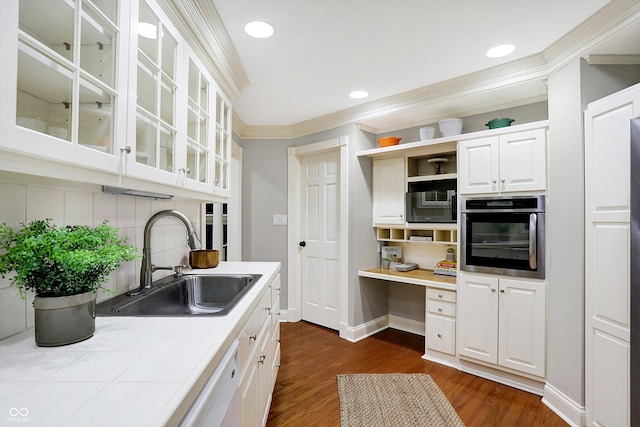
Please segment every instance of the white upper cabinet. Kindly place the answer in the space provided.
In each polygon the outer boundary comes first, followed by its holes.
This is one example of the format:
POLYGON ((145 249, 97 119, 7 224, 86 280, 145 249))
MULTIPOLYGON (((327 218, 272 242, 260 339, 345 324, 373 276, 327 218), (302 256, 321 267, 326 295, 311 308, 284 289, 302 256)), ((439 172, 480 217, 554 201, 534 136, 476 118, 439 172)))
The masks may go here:
POLYGON ((87 182, 112 184, 124 176, 128 185, 144 181, 207 194, 228 197, 229 169, 231 138, 231 105, 218 89, 210 73, 211 68, 186 41, 184 21, 178 25, 172 19, 184 19, 166 13, 156 0, 109 1, 23 0, 5 0, 0 18, 0 29, 3 40, 0 51, 5 59, 6 74, 0 83, 0 128, 5 137, 0 142, 0 149, 24 156, 55 161, 40 171, 30 166, 35 174, 73 179, 83 176, 87 182))
POLYGON ((396 157, 398 158, 380 159, 373 160, 373 197, 372 204, 373 224, 404 224, 405 220, 404 216, 405 206, 404 198, 405 196, 405 161, 404 157, 396 157))
POLYGON ((525 131, 461 141, 458 147, 458 161, 459 193, 464 194, 491 194, 507 192, 542 191, 546 189, 546 129, 534 129, 525 131))
POLYGON ((3 12, 0 21, 3 41, 0 52, 4 58, 1 107, 3 119, 0 124, 4 137, 0 144, 3 148, 61 162, 82 165, 90 164, 92 168, 109 171, 118 171, 119 141, 123 139, 125 128, 116 124, 125 117, 125 98, 122 94, 126 87, 126 59, 119 56, 122 41, 128 38, 128 26, 118 1, 74 2, 59 0, 21 0, 3 2, 3 12))

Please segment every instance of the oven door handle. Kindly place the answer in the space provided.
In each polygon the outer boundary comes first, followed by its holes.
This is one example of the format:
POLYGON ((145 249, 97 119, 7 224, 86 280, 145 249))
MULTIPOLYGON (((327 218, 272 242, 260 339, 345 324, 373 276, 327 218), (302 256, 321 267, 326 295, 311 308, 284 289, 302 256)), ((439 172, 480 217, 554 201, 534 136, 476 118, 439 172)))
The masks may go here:
POLYGON ((537 267, 537 214, 531 213, 529 216, 529 265, 530 269, 535 270, 537 267))

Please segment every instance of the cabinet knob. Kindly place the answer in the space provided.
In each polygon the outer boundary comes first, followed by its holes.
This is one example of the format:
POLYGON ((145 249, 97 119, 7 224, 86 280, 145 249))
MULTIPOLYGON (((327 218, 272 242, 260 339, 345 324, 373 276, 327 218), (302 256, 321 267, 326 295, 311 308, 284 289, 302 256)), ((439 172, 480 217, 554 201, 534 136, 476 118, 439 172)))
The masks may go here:
POLYGON ((248 337, 250 341, 252 340, 256 340, 257 338, 257 334, 252 334, 254 335, 251 335, 248 337))
POLYGON ((271 310, 270 307, 266 307, 265 310, 269 316, 271 314, 271 310))
POLYGON ((502 289, 501 288, 500 293, 505 293, 505 291, 506 290, 502 289))
POLYGON ((259 364, 264 364, 265 358, 266 360, 266 355, 262 354, 264 355, 260 355, 258 361, 259 364))
POLYGON ((507 181, 506 180, 505 178, 502 178, 501 181, 503 184, 507 181))
POLYGON ((497 180, 495 179, 493 179, 492 182, 492 184, 496 184, 497 180))
POLYGON ((442 338, 442 334, 439 333, 437 334, 438 338, 442 338))
POLYGON ((438 312, 442 312, 442 308, 439 307, 437 308, 438 312))
POLYGON ((496 289, 495 288, 491 288, 491 292, 496 292, 496 289))
POLYGON ((443 298, 443 294, 441 293, 439 293, 438 296, 438 298, 443 298))

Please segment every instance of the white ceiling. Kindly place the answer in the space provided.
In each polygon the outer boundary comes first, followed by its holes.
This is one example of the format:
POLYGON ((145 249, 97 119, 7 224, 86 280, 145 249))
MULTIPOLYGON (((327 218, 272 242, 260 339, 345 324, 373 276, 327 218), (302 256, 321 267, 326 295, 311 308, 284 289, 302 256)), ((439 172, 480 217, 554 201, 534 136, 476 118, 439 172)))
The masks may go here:
MULTIPOLYGON (((233 100, 235 113, 248 126, 292 126, 340 111, 358 111, 359 122, 380 129, 390 129, 423 122, 460 111, 460 107, 504 105, 511 100, 539 100, 547 95, 543 79, 515 82, 498 90, 476 92, 451 98, 446 96, 447 82, 463 79, 468 74, 529 60, 536 62, 545 50, 607 4, 609 0, 261 0, 213 0, 214 5, 238 54, 249 80, 239 98, 233 100), (395 112, 382 100, 402 94, 441 87, 443 100, 431 95, 428 105, 403 106, 395 112), (275 26, 275 35, 268 39, 254 39, 244 33, 243 26, 251 20, 263 20, 275 26), (513 43, 517 50, 505 59, 490 59, 484 54, 491 46, 505 43, 513 43), (352 100, 347 95, 353 90, 367 90, 371 96, 363 100, 352 100)), ((620 37, 630 53, 640 53, 637 28, 635 33, 620 37)), ((612 46, 604 46, 601 53, 611 53, 612 46)))

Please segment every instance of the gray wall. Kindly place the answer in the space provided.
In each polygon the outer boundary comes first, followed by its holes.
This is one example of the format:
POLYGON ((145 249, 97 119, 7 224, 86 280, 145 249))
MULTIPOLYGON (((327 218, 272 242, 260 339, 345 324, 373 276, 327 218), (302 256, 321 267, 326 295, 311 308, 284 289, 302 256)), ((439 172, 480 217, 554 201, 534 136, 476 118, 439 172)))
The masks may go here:
POLYGON ((242 261, 276 261, 282 263, 280 272, 282 285, 281 297, 281 306, 286 308, 287 294, 287 226, 273 225, 273 214, 287 214, 288 206, 287 183, 287 149, 291 144, 291 140, 242 140, 238 138, 236 142, 243 147, 242 198, 242 261))
POLYGON ((278 261, 282 263, 281 276, 282 281, 281 308, 288 308, 287 245, 287 226, 272 226, 272 214, 286 214, 288 197, 287 148, 291 146, 300 146, 348 136, 349 163, 348 167, 349 203, 347 207, 349 214, 349 225, 348 282, 350 305, 348 322, 351 327, 387 314, 387 289, 385 284, 359 278, 357 273, 360 268, 378 265, 376 235, 372 227, 371 196, 371 158, 357 158, 357 151, 375 147, 375 136, 361 131, 354 124, 289 140, 236 140, 243 148, 243 261, 278 261))
MULTIPOLYGON (((524 105, 470 116, 463 117, 463 133, 466 133, 486 130, 489 128, 484 124, 493 119, 502 117, 515 119, 514 125, 546 120, 548 117, 547 101, 524 105)), ((426 123, 415 127, 379 134, 378 137, 391 136, 397 136, 403 138, 402 143, 416 142, 420 140, 419 133, 419 129, 426 126, 435 127, 436 130, 434 138, 438 138, 442 136, 438 128, 438 123, 426 123)))

